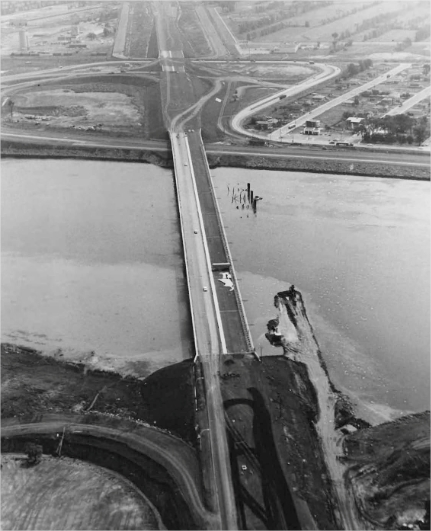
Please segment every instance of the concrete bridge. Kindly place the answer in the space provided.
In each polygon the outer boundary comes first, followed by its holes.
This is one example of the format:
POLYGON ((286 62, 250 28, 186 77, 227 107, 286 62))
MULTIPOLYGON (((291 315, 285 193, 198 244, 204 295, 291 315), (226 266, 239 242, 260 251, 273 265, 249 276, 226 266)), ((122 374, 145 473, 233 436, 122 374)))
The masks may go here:
POLYGON ((192 84, 187 71, 181 41, 176 23, 177 13, 175 7, 166 2, 153 3, 159 46, 159 59, 162 67, 161 88, 165 121, 170 134, 176 186, 195 347, 195 361, 200 363, 204 379, 207 418, 205 422, 207 428, 201 430, 200 438, 203 458, 208 477, 211 510, 219 516, 219 529, 239 529, 226 433, 225 412, 221 394, 219 377, 223 356, 227 354, 254 354, 254 349, 228 244, 212 183, 207 159, 200 132, 192 129, 190 110, 196 103, 192 84))
POLYGON ((195 359, 201 362, 204 376, 209 429, 201 435, 206 439, 200 442, 205 444, 212 459, 214 510, 219 513, 221 529, 237 529, 237 519, 234 494, 231 476, 229 453, 227 445, 224 407, 220 390, 219 373, 223 354, 254 353, 253 344, 242 302, 238 284, 220 214, 212 185, 208 164, 200 133, 193 131, 170 131, 186 270, 196 354, 195 359))

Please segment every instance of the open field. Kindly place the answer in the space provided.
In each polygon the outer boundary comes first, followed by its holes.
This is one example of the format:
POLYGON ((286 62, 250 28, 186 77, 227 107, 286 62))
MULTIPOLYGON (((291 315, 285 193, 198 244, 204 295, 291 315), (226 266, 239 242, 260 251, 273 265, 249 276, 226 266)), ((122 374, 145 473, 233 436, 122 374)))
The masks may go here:
MULTIPOLYGON (((359 11, 355 13, 326 24, 312 27, 310 16, 310 28, 303 28, 304 31, 296 33, 295 27, 294 41, 314 41, 330 42, 333 40, 332 33, 340 34, 343 32, 348 31, 353 34, 355 33, 355 28, 363 21, 381 14, 399 11, 403 4, 399 2, 384 2, 359 11)), ((287 28, 280 31, 269 34, 255 39, 254 42, 283 42, 292 40, 291 28, 287 28)), ((313 13, 316 16, 317 11, 313 13)), ((323 12, 325 10, 318 10, 323 12)))
POLYGON ((181 34, 185 57, 198 57, 211 55, 212 50, 208 43, 207 39, 200 24, 199 19, 193 6, 186 3, 179 3, 180 14, 179 12, 178 26, 181 34))
POLYGON ((147 138, 163 138, 165 134, 161 112, 159 83, 154 78, 143 75, 134 76, 118 74, 114 77, 101 74, 92 76, 65 78, 52 83, 19 90, 15 94, 9 93, 15 104, 12 120, 7 113, 3 113, 3 120, 7 121, 9 126, 33 130, 37 127, 39 130, 72 128, 76 130, 93 131, 94 134, 116 134, 122 136, 138 135, 147 138))
POLYGON ((16 107, 15 120, 25 120, 28 113, 36 108, 45 111, 45 116, 39 116, 38 119, 47 120, 50 126, 66 128, 73 127, 95 127, 102 121, 104 129, 110 130, 119 126, 134 127, 141 126, 142 117, 138 109, 133 105, 131 97, 117 92, 104 92, 90 91, 77 93, 70 89, 54 89, 54 90, 34 92, 16 96, 14 101, 16 107))
POLYGON ((128 48, 126 55, 133 58, 144 58, 148 56, 149 44, 154 25, 154 18, 152 12, 151 6, 149 2, 131 2, 129 9, 129 25, 127 38, 128 48))
POLYGON ((56 458, 44 456, 38 465, 31 467, 25 467, 25 456, 2 454, 1 492, 2 508, 2 529, 74 529, 125 529, 129 530, 150 529, 164 529, 161 519, 154 507, 133 484, 120 476, 106 469, 86 462, 68 458, 56 458))

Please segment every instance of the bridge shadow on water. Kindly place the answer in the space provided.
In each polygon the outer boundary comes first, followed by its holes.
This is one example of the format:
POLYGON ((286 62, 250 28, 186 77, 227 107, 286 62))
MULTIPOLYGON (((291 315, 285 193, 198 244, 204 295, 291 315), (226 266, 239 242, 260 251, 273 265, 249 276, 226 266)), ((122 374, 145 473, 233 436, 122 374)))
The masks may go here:
POLYGON ((251 399, 242 398, 226 400, 224 403, 226 411, 232 406, 239 405, 250 407, 253 413, 252 425, 248 427, 252 432, 255 447, 252 449, 226 414, 228 440, 231 459, 232 474, 236 496, 236 502, 240 529, 248 529, 247 513, 252 513, 268 529, 301 529, 299 521, 291 494, 280 464, 273 436, 271 418, 261 394, 256 388, 248 388, 251 399), (247 461, 255 475, 249 486, 245 487, 238 460, 242 456, 247 461), (256 487, 256 477, 260 477, 260 493, 256 487))

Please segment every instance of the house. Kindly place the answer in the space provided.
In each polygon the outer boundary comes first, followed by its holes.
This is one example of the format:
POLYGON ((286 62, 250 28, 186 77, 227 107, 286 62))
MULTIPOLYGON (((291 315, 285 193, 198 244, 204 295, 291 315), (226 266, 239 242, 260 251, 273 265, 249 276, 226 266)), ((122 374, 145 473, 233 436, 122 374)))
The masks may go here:
POLYGON ((350 123, 352 129, 356 126, 360 124, 364 119, 365 118, 355 117, 350 117, 346 119, 346 122, 350 123))
POLYGON ((316 102, 320 102, 326 99, 325 95, 320 94, 316 94, 312 96, 312 100, 316 102))

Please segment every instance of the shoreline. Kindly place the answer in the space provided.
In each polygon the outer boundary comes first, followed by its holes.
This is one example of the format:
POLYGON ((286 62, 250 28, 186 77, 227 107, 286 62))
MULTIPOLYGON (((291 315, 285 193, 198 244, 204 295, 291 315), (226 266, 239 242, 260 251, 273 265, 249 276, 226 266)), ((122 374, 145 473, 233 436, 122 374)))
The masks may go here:
MULTIPOLYGON (((326 174, 354 175, 356 176, 410 180, 430 181, 430 173, 428 167, 411 167, 391 165, 377 162, 357 162, 310 159, 292 159, 269 157, 262 155, 248 155, 226 154, 220 155, 208 154, 208 162, 211 169, 222 167, 284 171, 306 172, 326 174)), ((5 141, 1 141, 1 156, 5 159, 9 158, 24 159, 28 158, 57 159, 67 158, 87 160, 97 160, 146 163, 152 164, 169 169, 173 169, 173 161, 171 152, 167 149, 166 153, 156 152, 149 149, 141 149, 111 148, 84 146, 57 146, 5 141)))

